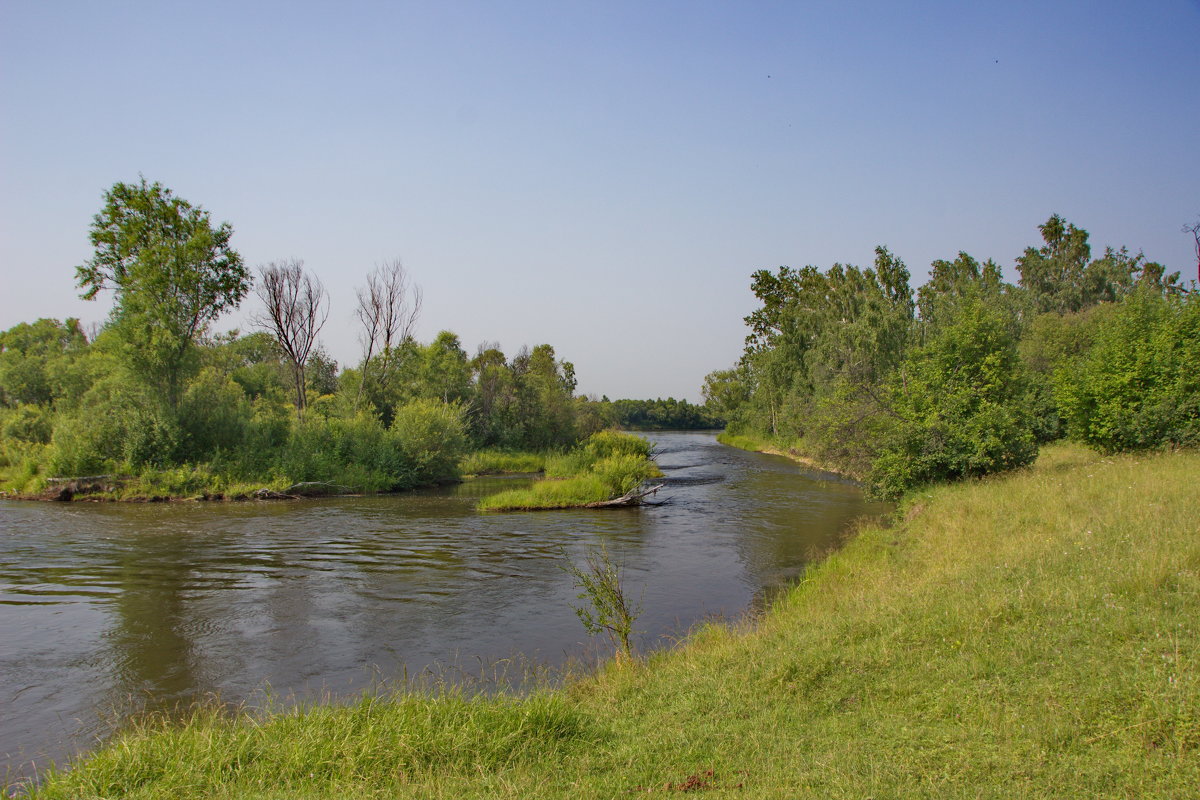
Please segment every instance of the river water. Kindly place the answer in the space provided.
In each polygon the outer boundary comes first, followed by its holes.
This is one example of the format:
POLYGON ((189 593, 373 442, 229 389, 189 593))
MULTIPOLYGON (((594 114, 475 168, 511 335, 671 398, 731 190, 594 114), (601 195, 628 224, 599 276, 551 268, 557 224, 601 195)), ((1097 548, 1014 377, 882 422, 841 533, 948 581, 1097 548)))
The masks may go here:
POLYGON ((407 674, 499 671, 516 658, 548 666, 604 654, 603 643, 589 640, 573 610, 576 592, 562 564, 603 543, 624 569, 624 584, 644 610, 637 623, 641 650, 669 643, 702 619, 738 617, 792 581, 810 559, 834 546, 854 518, 885 513, 887 507, 864 500, 858 487, 774 456, 748 453, 719 445, 709 433, 648 433, 666 477, 659 507, 482 515, 474 510, 475 499, 529 479, 485 478, 446 488, 391 496, 258 503, 62 504, 0 501, 0 752, 10 781, 92 746, 136 709, 171 707, 215 695, 226 701, 259 700, 265 692, 297 698, 352 694, 407 674))

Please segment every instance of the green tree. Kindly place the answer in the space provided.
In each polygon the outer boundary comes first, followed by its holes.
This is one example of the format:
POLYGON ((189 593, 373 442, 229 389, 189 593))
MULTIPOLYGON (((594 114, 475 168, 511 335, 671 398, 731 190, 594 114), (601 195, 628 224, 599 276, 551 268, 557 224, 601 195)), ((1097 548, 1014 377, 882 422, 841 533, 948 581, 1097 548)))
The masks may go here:
POLYGON ((143 178, 136 184, 117 183, 104 195, 105 207, 94 217, 89 238, 95 249, 93 257, 76 269, 76 281, 84 299, 93 299, 103 290, 114 291, 114 306, 109 326, 120 338, 122 360, 141 380, 159 390, 172 409, 179 405, 187 376, 198 367, 194 345, 216 318, 236 306, 250 289, 251 280, 239 254, 229 245, 233 231, 228 223, 213 227, 209 212, 178 197, 157 182, 150 184, 143 178))
POLYGON ((1017 260, 1021 287, 1028 291, 1035 311, 1065 313, 1080 310, 1102 302, 1114 302, 1129 294, 1137 286, 1148 286, 1159 292, 1178 294, 1182 292, 1179 271, 1168 275, 1162 265, 1147 260, 1143 254, 1131 255, 1126 248, 1106 248, 1103 257, 1092 260, 1087 231, 1076 227, 1057 215, 1053 215, 1039 228, 1045 244, 1040 249, 1028 248, 1017 260))
POLYGON ((430 344, 422 349, 419 370, 419 396, 439 400, 444 403, 459 402, 467 399, 471 388, 471 371, 468 358, 461 346, 458 336, 450 331, 441 331, 430 344))
POLYGON ((891 379, 889 410, 894 419, 880 454, 871 468, 870 483, 881 496, 895 497, 912 488, 929 482, 979 476, 1031 463, 1037 452, 1032 419, 1024 403, 1028 393, 1026 377, 1017 353, 1017 338, 1003 312, 976 298, 963 303, 926 346, 911 351, 891 379))
POLYGON ((1102 318, 1093 334, 1096 343, 1087 354, 1058 369, 1055 374, 1056 396, 1071 437, 1106 452, 1170 445, 1192 445, 1200 443, 1200 328, 1200 301, 1195 293, 1183 297, 1165 296, 1145 286, 1102 318))
POLYGON ((33 323, 21 323, 0 334, 0 406, 14 406, 22 404, 50 405, 60 393, 56 385, 56 374, 87 347, 87 342, 77 319, 69 318, 64 324, 54 319, 40 319, 33 323))

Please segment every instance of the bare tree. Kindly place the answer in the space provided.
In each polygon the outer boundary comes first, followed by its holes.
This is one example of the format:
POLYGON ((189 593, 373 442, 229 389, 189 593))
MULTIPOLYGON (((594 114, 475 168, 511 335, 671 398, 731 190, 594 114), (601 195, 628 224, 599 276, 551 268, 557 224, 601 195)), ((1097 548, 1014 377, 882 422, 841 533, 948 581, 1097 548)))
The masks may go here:
POLYGON ((1195 247, 1197 262, 1197 281, 1200 281, 1200 220, 1199 222, 1189 225, 1184 225, 1181 232, 1189 233, 1193 236, 1195 243, 1195 247))
POLYGON ((376 264, 375 270, 367 277, 367 286, 357 290, 358 305, 355 313, 362 327, 359 337, 363 353, 359 385, 354 405, 357 410, 372 364, 372 358, 378 353, 375 378, 381 382, 385 382, 393 365, 396 347, 410 339, 422 306, 422 293, 420 287, 412 283, 399 258, 376 264))
POLYGON ((326 290, 318 279, 305 271, 302 260, 291 259, 272 263, 259 267, 260 280, 255 291, 264 304, 264 310, 252 316, 253 322, 274 336, 291 367, 297 414, 303 419, 306 402, 305 368, 317 342, 317 337, 328 315, 326 290))

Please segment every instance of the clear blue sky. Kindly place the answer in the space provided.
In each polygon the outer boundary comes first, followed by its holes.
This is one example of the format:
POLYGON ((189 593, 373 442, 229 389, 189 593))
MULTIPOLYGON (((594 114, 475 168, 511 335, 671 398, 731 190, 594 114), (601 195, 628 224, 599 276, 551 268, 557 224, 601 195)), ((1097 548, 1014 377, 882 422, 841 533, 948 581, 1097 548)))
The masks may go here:
MULTIPOLYGON (((870 263, 875 244, 889 245, 922 283, 930 261, 964 251, 998 260, 1014 281, 1013 258, 1039 238, 1035 227, 1054 212, 1090 231, 1094 249, 1122 244, 1195 278, 1192 240, 1179 229, 1200 217, 1200 4, 1194 0, 1151 2, 870 2, 144 3, 1 0, 0 5, 0 330, 44 315, 102 321, 109 307, 77 300, 72 268, 90 255, 86 231, 107 187, 143 174, 234 225, 236 245, 249 265, 301 257, 329 288, 333 305, 323 338, 337 360, 355 361, 354 290, 378 261, 399 256, 426 292, 420 339, 451 328, 469 349, 494 339, 511 355, 522 344, 550 343, 577 367, 581 391, 612 396, 698 398, 702 376, 737 359, 745 332, 741 319, 755 307, 748 275, 761 267, 870 263)), ((253 298, 219 327, 242 326, 253 298)))

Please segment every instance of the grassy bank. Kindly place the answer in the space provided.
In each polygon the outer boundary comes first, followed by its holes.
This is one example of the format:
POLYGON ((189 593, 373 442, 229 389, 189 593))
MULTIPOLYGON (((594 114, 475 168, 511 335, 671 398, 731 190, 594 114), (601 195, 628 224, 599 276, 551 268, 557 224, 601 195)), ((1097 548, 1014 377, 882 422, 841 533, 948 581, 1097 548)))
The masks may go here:
POLYGON ((610 668, 563 691, 525 701, 398 698, 261 719, 200 717, 184 728, 138 732, 102 750, 73 772, 51 776, 36 797, 530 797, 609 798, 636 792, 669 795, 681 789, 708 789, 704 797, 794 798, 799 797, 1194 797, 1200 771, 1200 452, 1104 458, 1064 444, 1045 451, 1034 466, 1001 478, 939 487, 909 499, 902 521, 887 529, 862 529, 847 547, 816 568, 768 614, 735 628, 708 626, 678 649, 610 668))
POLYGON ((565 454, 548 456, 544 463, 545 478, 526 489, 511 490, 484 498, 478 504, 479 510, 498 511, 553 509, 581 507, 623 496, 648 479, 662 474, 650 458, 651 443, 641 437, 610 431, 603 431, 590 437, 579 446, 565 454))
POLYGON ((20 499, 70 499, 94 501, 137 502, 180 500, 246 500, 265 496, 270 498, 394 492, 425 485, 452 482, 460 477, 513 473, 543 472, 549 453, 486 449, 467 453, 458 463, 456 471, 452 465, 445 465, 435 474, 416 474, 414 469, 396 477, 383 471, 341 466, 329 469, 324 480, 295 481, 291 476, 267 473, 257 479, 231 474, 214 464, 186 465, 163 469, 143 468, 139 474, 128 475, 116 474, 69 480, 59 480, 19 475, 13 470, 0 469, 0 495, 20 499), (62 496, 64 488, 70 491, 71 498, 62 496))
POLYGON ((547 453, 490 449, 486 449, 466 454, 459 464, 459 471, 464 477, 485 475, 542 472, 545 468, 547 453))
POLYGON ((717 435, 717 441, 723 444, 751 452, 757 452, 783 456, 811 468, 823 471, 842 475, 860 481, 864 479, 862 475, 834 468, 817 460, 803 454, 798 450, 781 441, 776 441, 747 434, 733 434, 723 431, 717 435))

